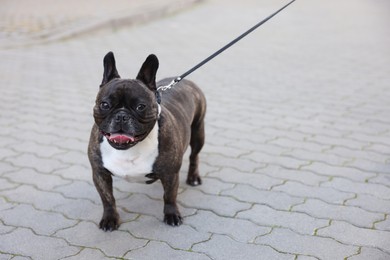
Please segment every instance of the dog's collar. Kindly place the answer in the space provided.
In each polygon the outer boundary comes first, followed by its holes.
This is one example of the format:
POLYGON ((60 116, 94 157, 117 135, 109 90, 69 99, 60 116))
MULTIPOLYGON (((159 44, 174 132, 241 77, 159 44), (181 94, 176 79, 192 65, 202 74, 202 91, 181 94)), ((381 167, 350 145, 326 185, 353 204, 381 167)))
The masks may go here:
POLYGON ((158 118, 160 118, 161 111, 161 107, 159 103, 157 104, 158 108, 158 118))
POLYGON ((160 118, 161 110, 161 104, 160 106, 161 102, 161 93, 158 91, 155 92, 157 102, 158 110, 158 118, 160 118))
POLYGON ((158 91, 154 92, 156 93, 155 96, 156 94, 157 103, 160 104, 161 104, 161 93, 158 91))

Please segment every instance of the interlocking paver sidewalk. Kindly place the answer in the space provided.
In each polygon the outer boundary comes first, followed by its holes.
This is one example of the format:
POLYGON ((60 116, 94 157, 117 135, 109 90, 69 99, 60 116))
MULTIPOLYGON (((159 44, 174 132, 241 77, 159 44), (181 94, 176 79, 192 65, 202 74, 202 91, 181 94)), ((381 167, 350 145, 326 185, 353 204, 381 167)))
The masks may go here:
POLYGON ((66 39, 86 34, 104 29, 116 30, 124 26, 133 25, 159 18, 174 13, 191 6, 201 0, 151 0, 135 1, 119 0, 114 2, 107 0, 101 0, 97 2, 93 0, 62 0, 54 2, 49 0, 41 0, 37 1, 23 0, 17 1, 5 0, 1 2, 0 15, 0 37, 3 47, 11 48, 16 45, 21 46, 66 39))
POLYGON ((114 179, 115 194, 122 223, 118 231, 106 233, 97 228, 103 208, 93 184, 86 152, 90 128, 93 122, 92 109, 102 73, 102 58, 110 50, 114 51, 120 76, 134 77, 148 53, 156 53, 160 60, 159 78, 180 74, 255 23, 283 5, 287 1, 255 0, 231 1, 216 0, 192 1, 197 5, 183 6, 173 15, 166 4, 186 1, 117 1, 117 6, 107 6, 108 1, 101 1, 90 9, 85 7, 96 1, 85 1, 78 7, 75 1, 58 2, 58 6, 34 5, 14 12, 12 8, 28 1, 2 1, 0 28, 0 76, 2 80, 0 102, 0 259, 315 259, 390 259, 390 63, 389 2, 359 0, 297 1, 258 30, 190 76, 205 92, 208 102, 206 145, 201 155, 200 168, 204 183, 198 187, 189 187, 184 183, 188 160, 183 163, 178 199, 184 222, 181 227, 172 228, 162 223, 163 191, 160 184, 146 185, 114 179), (110 21, 120 13, 135 20, 113 30, 110 21), (51 40, 35 39, 46 32, 53 36, 51 40), (92 25, 103 24, 106 30, 96 31, 92 25), (63 11, 53 18, 51 13, 59 7, 63 11), (140 13, 149 14, 151 20, 139 17, 140 13))

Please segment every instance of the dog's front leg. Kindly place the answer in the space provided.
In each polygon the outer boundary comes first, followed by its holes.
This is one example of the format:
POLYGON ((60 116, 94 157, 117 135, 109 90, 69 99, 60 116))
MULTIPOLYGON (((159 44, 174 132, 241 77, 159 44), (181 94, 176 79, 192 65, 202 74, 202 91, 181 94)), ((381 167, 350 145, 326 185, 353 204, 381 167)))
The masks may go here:
POLYGON ((177 173, 172 176, 160 178, 164 189, 164 222, 169 225, 174 226, 180 226, 182 223, 182 218, 178 209, 176 202, 177 193, 179 184, 178 177, 178 173, 177 173))
POLYGON ((93 180, 96 188, 101 198, 103 205, 104 211, 103 216, 98 226, 105 231, 111 231, 116 230, 119 226, 119 214, 117 213, 115 199, 113 193, 112 180, 111 173, 104 169, 94 170, 93 175, 93 180))

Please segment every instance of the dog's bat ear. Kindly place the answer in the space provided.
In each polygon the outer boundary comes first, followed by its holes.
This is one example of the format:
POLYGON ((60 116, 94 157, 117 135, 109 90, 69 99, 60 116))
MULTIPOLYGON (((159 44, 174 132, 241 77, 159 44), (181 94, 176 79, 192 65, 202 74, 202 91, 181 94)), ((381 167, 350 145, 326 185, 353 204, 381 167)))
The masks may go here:
POLYGON ((116 66, 115 60, 113 52, 109 51, 105 56, 103 62, 104 70, 103 75, 103 79, 101 85, 102 86, 110 81, 115 78, 120 78, 120 77, 117 71, 116 66))
POLYGON ((153 54, 150 54, 146 59, 143 64, 136 78, 138 80, 139 80, 144 83, 147 87, 153 91, 157 91, 156 84, 156 74, 159 66, 159 62, 157 57, 153 54))

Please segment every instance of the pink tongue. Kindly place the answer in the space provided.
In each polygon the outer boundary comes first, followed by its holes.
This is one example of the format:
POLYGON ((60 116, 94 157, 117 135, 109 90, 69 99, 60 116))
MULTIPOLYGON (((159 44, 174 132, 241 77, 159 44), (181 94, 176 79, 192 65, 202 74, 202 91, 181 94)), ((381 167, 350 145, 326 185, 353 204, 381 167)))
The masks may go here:
POLYGON ((122 144, 127 143, 131 143, 135 141, 134 137, 128 136, 129 135, 117 134, 111 134, 109 138, 110 141, 116 143, 122 144))

